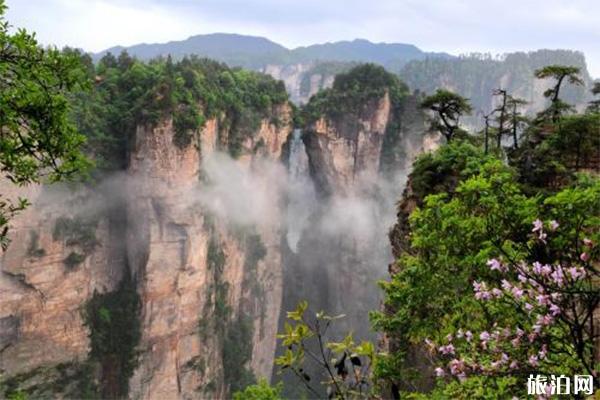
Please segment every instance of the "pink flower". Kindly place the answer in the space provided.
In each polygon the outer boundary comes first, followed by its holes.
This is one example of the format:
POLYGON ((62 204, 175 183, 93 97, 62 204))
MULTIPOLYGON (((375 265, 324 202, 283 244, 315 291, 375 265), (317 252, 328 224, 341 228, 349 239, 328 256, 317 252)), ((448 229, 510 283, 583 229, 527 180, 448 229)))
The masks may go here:
POLYGON ((533 223, 534 229, 533 227, 532 232, 534 232, 541 231, 543 228, 543 223, 540 219, 536 219, 533 223))
POLYGON ((536 298, 538 302, 539 305, 548 305, 549 303, 549 296, 545 295, 538 295, 536 298))
POLYGON ((554 231, 560 226, 558 222, 555 220, 551 220, 550 223, 550 228, 553 232, 554 231))
POLYGON ((537 356, 533 355, 529 357, 528 361, 531 366, 535 366, 534 367, 539 365, 538 358, 537 356))
POLYGON ((514 369, 518 368, 518 362, 516 361, 512 361, 509 367, 511 368, 509 369, 514 369))
POLYGON ((525 303, 525 309, 530 312, 533 308, 533 306, 529 303, 525 303))
POLYGON ((539 323, 542 325, 548 326, 549 325, 554 321, 554 318, 550 315, 543 315, 545 316, 540 316, 538 319, 539 323))
POLYGON ((465 337, 468 342, 470 342, 472 339, 473 335, 471 331, 466 331, 465 333, 465 337))
POLYGON ((560 314, 561 312, 560 307, 559 307, 555 304, 551 303, 549 309, 553 316, 556 316, 560 314))
POLYGON ((539 324, 535 324, 532 326, 534 333, 539 334, 541 332, 542 326, 539 324))
POLYGON ((581 261, 586 262, 587 262, 590 258, 589 254, 587 252, 583 252, 580 256, 581 261))
POLYGON ((533 287, 538 287, 539 285, 535 279, 531 279, 530 277, 529 282, 529 284, 533 287))
POLYGON ((504 279, 502 281, 502 288, 507 291, 510 291, 512 287, 511 283, 508 280, 504 279))
POLYGON ((586 246, 593 247, 594 244, 593 241, 587 238, 585 238, 584 237, 583 242, 586 246))
POLYGON ((465 367, 464 361, 458 359, 454 359, 449 362, 449 364, 450 370, 452 375, 457 375, 463 372, 465 367))
POLYGON ((488 341, 490 338, 490 336, 488 332, 487 331, 483 331, 479 336, 480 340, 484 342, 488 341))
POLYGON ((562 267, 559 266, 551 275, 551 277, 558 286, 562 286, 564 282, 564 276, 563 272, 562 267))
POLYGON ((518 275, 518 280, 523 283, 526 283, 527 281, 527 277, 525 275, 521 274, 518 275))
POLYGON ((437 367, 436 369, 435 367, 435 373, 437 377, 441 377, 445 376, 446 373, 445 372, 441 367, 437 367))
POLYGON ((541 274, 544 276, 549 276, 552 271, 552 269, 550 265, 544 265, 541 270, 541 274))
POLYGON ((489 266, 491 270, 496 270, 500 271, 501 270, 501 266, 500 262, 496 259, 495 258, 487 261, 487 265, 489 266))
POLYGON ((541 263, 540 263, 536 261, 536 262, 533 263, 533 272, 538 275, 541 274, 542 268, 542 267, 541 263))
POLYGON ((524 293, 523 289, 517 288, 516 286, 512 288, 512 291, 513 295, 516 299, 520 299, 523 297, 524 293))
POLYGON ((572 267, 568 269, 569 274, 571 275, 572 279, 577 280, 584 275, 584 271, 581 269, 576 267, 572 267))
POLYGON ((450 354, 454 354, 455 350, 454 346, 451 344, 448 345, 439 347, 439 351, 443 354, 446 355, 450 354))
POLYGON ((496 288, 495 287, 492 291, 492 295, 497 298, 498 298, 502 297, 503 293, 500 289, 496 288))

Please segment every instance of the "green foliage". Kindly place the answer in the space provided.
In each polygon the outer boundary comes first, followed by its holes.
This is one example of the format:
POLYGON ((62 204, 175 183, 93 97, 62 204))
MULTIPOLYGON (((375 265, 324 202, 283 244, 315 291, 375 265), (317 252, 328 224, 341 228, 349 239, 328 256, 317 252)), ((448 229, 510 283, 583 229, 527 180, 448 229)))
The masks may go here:
POLYGON ((600 149, 600 113, 587 113, 585 114, 571 115, 562 117, 559 124, 553 125, 532 126, 527 132, 527 137, 532 144, 525 146, 511 154, 511 162, 519 168, 521 181, 526 184, 533 190, 547 190, 568 184, 574 181, 578 170, 594 170, 598 168, 600 149))
POLYGON ((413 400, 444 400, 448 399, 465 400, 477 399, 496 400, 501 400, 511 398, 513 393, 522 393, 525 391, 524 386, 524 381, 515 377, 495 378, 491 378, 484 376, 475 376, 467 378, 464 382, 452 381, 445 385, 436 388, 430 393, 422 393, 408 392, 402 393, 402 398, 413 400))
MULTIPOLYGON (((232 308, 229 302, 229 283, 223 280, 223 272, 226 265, 226 256, 213 223, 207 220, 206 227, 210 234, 207 252, 207 266, 212 273, 213 282, 207 294, 207 298, 199 324, 201 338, 206 339, 211 331, 220 340, 224 378, 224 382, 230 393, 236 392, 256 382, 256 378, 248 365, 252 355, 253 323, 252 317, 243 315, 232 319, 232 308)), ((257 234, 244 236, 246 244, 246 262, 245 269, 249 267, 251 276, 255 277, 256 263, 266 255, 266 250, 257 234)), ((207 387, 203 389, 210 391, 207 387)))
POLYGON ((102 368, 102 375, 101 384, 103 397, 123 397, 127 395, 129 380, 137 364, 137 352, 136 348, 141 336, 139 316, 140 306, 140 300, 134 282, 129 278, 127 270, 124 277, 116 291, 101 294, 97 293, 88 301, 83 312, 85 323, 89 327, 91 347, 89 359, 100 364, 102 368))
POLYGON ((94 368, 91 362, 74 362, 70 363, 63 363, 55 365, 39 367, 20 374, 14 375, 7 379, 0 380, 0 397, 8 399, 39 399, 62 398, 70 398, 93 399, 100 398, 94 375, 94 368))
POLYGON ((22 390, 17 390, 17 391, 10 393, 7 398, 9 400, 27 400, 28 398, 28 397, 25 392, 21 391, 22 390))
MULTIPOLYGON (((44 49, 40 47, 34 35, 22 29, 14 31, 4 17, 6 6, 4 0, 0 0, 0 132, 0 168, 4 176, 14 184, 21 185, 43 181, 53 182, 71 178, 77 173, 83 172, 90 166, 80 150, 85 140, 68 118, 69 113, 68 94, 72 91, 84 88, 88 83, 78 58, 51 48, 44 49)), ((17 202, 7 199, 0 201, 0 243, 4 249, 8 244, 7 236, 9 219, 27 206, 27 202, 21 199, 17 202)))
POLYGON ((282 400, 282 392, 283 388, 281 382, 275 386, 270 386, 266 380, 260 379, 257 384, 248 386, 242 391, 235 392, 233 395, 233 400, 282 400))
POLYGON ((432 110, 436 115, 432 122, 432 130, 438 130, 444 135, 448 142, 450 142, 459 129, 459 120, 462 115, 471 113, 472 109, 468 99, 445 89, 438 89, 435 93, 425 98, 421 104, 422 108, 432 110))
POLYGON ((229 387, 230 394, 236 392, 256 382, 256 378, 247 364, 251 359, 252 354, 253 320, 248 317, 241 316, 227 327, 226 334, 223 345, 223 363, 224 381, 229 387))
POLYGON ((560 91, 563 83, 567 82, 573 85, 583 86, 585 81, 580 77, 581 71, 580 67, 573 66, 557 65, 556 64, 546 66, 535 71, 535 76, 539 79, 543 79, 550 78, 555 80, 555 84, 544 92, 544 96, 550 99, 551 103, 550 107, 541 113, 539 117, 543 118, 547 116, 551 116, 554 123, 558 122, 559 117, 563 114, 572 110, 573 107, 559 98, 560 91))
POLYGON ((358 117, 367 105, 373 101, 381 99, 387 91, 393 103, 398 101, 408 93, 408 88, 394 75, 386 71, 383 67, 372 64, 362 64, 347 72, 336 75, 332 88, 323 90, 312 97, 302 111, 305 123, 311 123, 323 116, 333 119, 346 118, 353 116, 358 117))
POLYGON ((470 175, 477 171, 478 166, 486 159, 481 150, 468 143, 462 141, 443 146, 435 153, 426 153, 418 157, 413 166, 413 170, 411 174, 411 185, 413 196, 420 205, 427 195, 446 192, 453 193, 460 179, 470 175))

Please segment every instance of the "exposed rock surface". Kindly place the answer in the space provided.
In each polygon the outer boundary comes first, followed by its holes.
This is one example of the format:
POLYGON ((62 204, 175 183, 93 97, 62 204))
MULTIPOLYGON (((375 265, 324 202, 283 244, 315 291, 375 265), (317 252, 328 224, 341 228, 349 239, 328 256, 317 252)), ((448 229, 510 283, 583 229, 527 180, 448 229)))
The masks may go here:
MULTIPOLYGON (((35 204, 13 220, 11 232, 11 243, 8 251, 1 254, 0 291, 0 378, 29 371, 40 366, 82 360, 87 357, 89 343, 87 330, 83 324, 81 308, 95 291, 103 292, 113 290, 122 277, 122 248, 110 233, 109 218, 98 218, 88 227, 98 241, 92 248, 82 249, 75 236, 63 237, 58 232, 58 222, 67 218, 79 218, 78 212, 85 213, 85 208, 95 205, 90 193, 84 190, 66 194, 38 186, 18 190, 14 195, 25 196, 35 204), (86 258, 77 264, 70 264, 68 259, 71 254, 83 254, 86 258)), ((4 193, 10 190, 11 183, 2 184, 4 193)), ((95 218, 88 215, 84 219, 95 218)))
MULTIPOLYGON (((221 147, 229 132, 219 130, 219 120, 209 120, 190 146, 182 149, 173 143, 174 130, 170 119, 153 127, 139 126, 135 135, 126 176, 102 194, 98 188, 80 189, 68 193, 64 188, 53 190, 37 186, 24 193, 34 204, 15 219, 11 233, 12 245, 1 255, 0 296, 0 380, 28 389, 48 384, 50 397, 69 397, 63 389, 52 388, 52 382, 77 373, 79 366, 90 356, 89 328, 85 325, 82 311, 95 292, 102 293, 115 291, 124 273, 130 272, 141 300, 140 320, 141 338, 137 348, 139 355, 134 374, 129 383, 129 397, 143 399, 223 397, 229 392, 223 369, 226 338, 237 321, 249 321, 245 345, 250 348, 249 360, 240 366, 260 377, 271 377, 282 288, 279 226, 238 227, 214 217, 196 201, 202 175, 202 161, 221 147), (66 218, 74 224, 67 226, 77 230, 85 225, 94 238, 94 243, 78 242, 66 233, 56 232, 66 218), (266 252, 259 257, 252 255, 249 236, 266 252), (119 214, 110 209, 114 194, 120 191, 119 214), (224 260, 217 271, 211 261, 216 250, 224 260), (217 307, 227 310, 217 322, 217 307), (74 263, 67 261, 72 253, 79 254, 74 263)), ((237 162, 243 168, 252 168, 255 161, 262 158, 279 161, 282 145, 291 131, 291 109, 286 105, 275 108, 279 124, 264 120, 257 131, 243 145, 242 155, 237 162)))

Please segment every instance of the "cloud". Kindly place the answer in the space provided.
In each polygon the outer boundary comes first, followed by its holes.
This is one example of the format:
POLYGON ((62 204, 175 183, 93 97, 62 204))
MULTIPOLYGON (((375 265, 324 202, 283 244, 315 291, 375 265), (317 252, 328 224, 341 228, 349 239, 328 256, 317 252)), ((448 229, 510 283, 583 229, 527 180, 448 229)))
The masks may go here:
POLYGON ((194 34, 217 32, 231 32, 264 36, 290 47, 315 43, 360 37, 376 41, 412 43, 427 51, 445 51, 456 54, 464 52, 479 51, 496 53, 544 48, 569 48, 585 52, 593 74, 600 77, 600 52, 596 49, 600 38, 600 3, 594 0, 574 0, 567 2, 560 0, 484 0, 431 0, 426 2, 418 0, 380 0, 376 1, 352 0, 306 0, 301 2, 286 0, 145 0, 8 0, 10 21, 14 24, 36 31, 43 42, 61 45, 74 45, 92 51, 98 51, 118 44, 129 45, 142 42, 160 42, 183 39, 194 34))

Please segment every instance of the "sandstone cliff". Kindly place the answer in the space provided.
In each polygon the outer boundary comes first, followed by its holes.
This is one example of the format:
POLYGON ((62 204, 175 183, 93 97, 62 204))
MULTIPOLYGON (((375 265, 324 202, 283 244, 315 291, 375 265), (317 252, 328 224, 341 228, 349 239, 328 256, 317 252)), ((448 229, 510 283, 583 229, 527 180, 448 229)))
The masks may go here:
MULTIPOLYGON (((118 383, 132 368, 130 381, 125 380, 130 397, 142 399, 224 397, 236 383, 249 374, 269 378, 272 368, 281 296, 280 227, 271 220, 265 225, 243 226, 219 218, 196 199, 203 186, 203 162, 227 144, 228 132, 223 118, 208 121, 189 146, 181 148, 173 144, 175 132, 171 118, 152 126, 138 125, 130 152, 129 166, 123 175, 110 178, 117 182, 70 190, 35 187, 25 193, 34 204, 15 219, 11 234, 12 244, 2 255, 0 282, 0 379, 3 394, 21 390, 35 397, 80 397, 84 388, 97 391, 102 397, 118 397, 127 392, 118 383), (124 327, 139 332, 131 360, 119 360, 119 354, 101 355, 103 334, 93 330, 116 317, 102 301, 125 285, 131 285, 137 303, 124 327), (95 322, 90 310, 100 311, 100 326, 95 322)), ((257 131, 244 141, 237 165, 247 171, 263 158, 278 162, 282 145, 291 131, 291 111, 288 105, 273 107, 278 124, 263 119, 257 131)))

